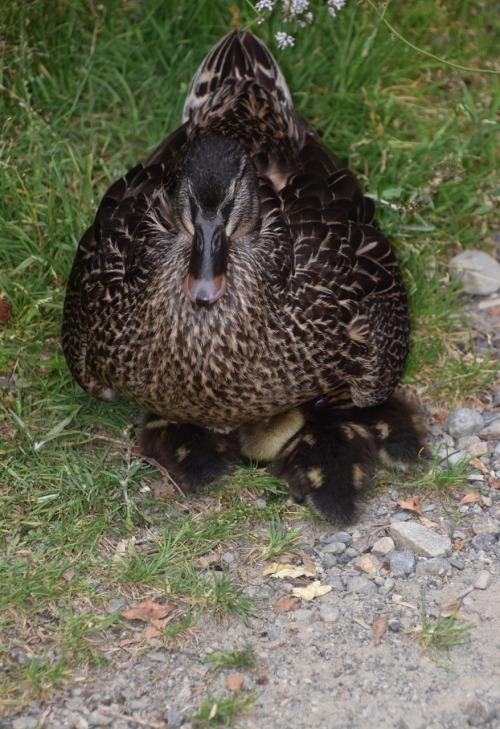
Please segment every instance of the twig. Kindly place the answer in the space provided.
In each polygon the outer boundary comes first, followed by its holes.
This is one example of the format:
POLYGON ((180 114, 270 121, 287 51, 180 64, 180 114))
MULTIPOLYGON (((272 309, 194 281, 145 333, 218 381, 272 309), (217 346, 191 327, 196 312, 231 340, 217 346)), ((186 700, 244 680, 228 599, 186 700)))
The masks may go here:
POLYGON ((154 459, 140 454, 139 457, 143 460, 156 467, 178 491, 181 496, 185 497, 186 495, 183 490, 176 482, 172 477, 166 468, 154 459))
POLYGON ((147 720, 145 720, 128 715, 105 708, 100 708, 99 711, 101 714, 114 717, 119 718, 125 721, 131 721, 141 726, 148 727, 151 729, 165 729, 167 725, 166 721, 161 723, 161 724, 147 720))

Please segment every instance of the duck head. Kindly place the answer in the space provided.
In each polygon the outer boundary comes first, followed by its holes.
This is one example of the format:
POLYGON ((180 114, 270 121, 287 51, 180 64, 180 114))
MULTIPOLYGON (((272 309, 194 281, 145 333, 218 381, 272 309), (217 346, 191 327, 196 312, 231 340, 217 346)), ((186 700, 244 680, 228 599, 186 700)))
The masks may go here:
POLYGON ((187 154, 179 185, 174 197, 174 215, 179 228, 191 238, 192 242, 187 274, 183 283, 183 291, 189 300, 199 306, 206 306, 215 302, 223 296, 227 287, 227 267, 231 247, 241 238, 255 229, 259 218, 259 203, 257 179, 254 167, 242 146, 233 140, 222 136, 210 135, 201 138, 191 146, 187 154))

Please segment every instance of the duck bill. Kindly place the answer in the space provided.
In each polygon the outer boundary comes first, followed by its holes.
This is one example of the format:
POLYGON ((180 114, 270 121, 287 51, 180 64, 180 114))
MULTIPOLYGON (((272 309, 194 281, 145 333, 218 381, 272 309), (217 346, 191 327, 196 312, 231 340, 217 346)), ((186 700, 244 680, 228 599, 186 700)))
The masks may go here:
POLYGON ((188 299, 199 306, 206 306, 215 302, 223 296, 227 287, 227 264, 229 241, 221 224, 215 220, 202 219, 196 226, 191 252, 188 273, 184 281, 183 290, 188 299))

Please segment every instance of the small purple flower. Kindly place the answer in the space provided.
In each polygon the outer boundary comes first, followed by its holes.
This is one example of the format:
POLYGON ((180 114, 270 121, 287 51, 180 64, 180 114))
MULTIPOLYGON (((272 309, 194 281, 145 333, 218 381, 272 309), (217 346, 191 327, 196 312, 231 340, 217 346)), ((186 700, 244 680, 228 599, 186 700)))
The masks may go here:
POLYGON ((294 46, 295 41, 294 37, 289 35, 284 32, 280 31, 275 34, 276 42, 277 40, 278 48, 281 50, 289 46, 294 46))

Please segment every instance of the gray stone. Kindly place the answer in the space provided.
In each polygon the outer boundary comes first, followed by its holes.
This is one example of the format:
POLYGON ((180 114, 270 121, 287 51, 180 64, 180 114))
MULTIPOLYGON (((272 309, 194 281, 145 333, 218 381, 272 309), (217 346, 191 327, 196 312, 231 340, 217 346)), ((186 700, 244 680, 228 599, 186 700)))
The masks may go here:
POLYGON ((88 718, 89 726, 94 727, 110 726, 114 720, 111 716, 107 716, 102 714, 97 710, 92 711, 88 718))
POLYGON ((167 725, 170 727, 179 727, 183 724, 184 720, 183 714, 175 709, 169 709, 166 715, 167 725))
POLYGON ((14 718, 11 724, 11 729, 36 729, 39 725, 39 721, 37 718, 25 716, 14 718))
POLYGON ((347 532, 338 532, 331 535, 326 536, 321 540, 324 544, 328 544, 336 542, 340 542, 348 546, 352 545, 352 536, 347 532))
POLYGON ((326 554, 341 555, 346 549, 346 544, 342 542, 333 542, 325 544, 322 550, 326 554))
POLYGON ((470 454, 477 457, 483 455, 487 453, 488 448, 487 444, 476 435, 467 435, 459 438, 457 442, 457 447, 459 450, 466 451, 470 454))
POLYGON ((409 710, 404 717, 400 719, 399 726, 398 724, 399 729, 426 729, 428 722, 418 713, 413 713, 413 709, 409 709, 409 710))
POLYGON ((460 278, 464 286, 464 290, 468 293, 475 295, 486 295, 494 293, 500 288, 500 265, 493 257, 482 251, 478 250, 466 250, 453 257, 450 262, 450 266, 453 273, 460 278))
POLYGON ((433 557, 440 557, 452 555, 452 544, 450 538, 439 534, 421 525, 414 522, 403 522, 401 523, 392 523, 390 527, 390 533, 395 542, 396 546, 400 549, 410 549, 416 554, 420 556, 433 557))
POLYGON ((460 570, 460 571, 465 569, 465 565, 464 561, 457 558, 451 557, 449 559, 449 564, 456 569, 460 570))
POLYGON ((73 717, 73 729, 88 729, 89 726, 87 721, 84 717, 80 715, 77 715, 73 717))
POLYGON ((415 556, 413 552, 409 550, 404 550, 402 551, 394 551, 388 554, 390 569, 393 576, 402 576, 410 574, 415 570, 415 556))
POLYGON ((473 547, 478 550, 483 550, 487 549, 497 542, 496 537, 492 534, 478 534, 470 541, 473 547))
POLYGON ((376 556, 380 556, 382 557, 386 555, 395 548, 394 540, 390 537, 383 537, 374 542, 372 548, 371 553, 376 556))
POLYGON ((488 588, 492 581, 492 574, 485 570, 481 570, 478 574, 472 586, 476 589, 484 590, 488 588))
POLYGON ((471 435, 477 435, 484 427, 484 422, 481 414, 474 410, 467 408, 460 408, 451 412, 447 420, 447 427, 448 431, 453 437, 458 438, 471 435))
POLYGON ((349 578, 347 582, 347 588, 348 592, 351 592, 365 594, 369 594, 376 591, 376 586, 366 577, 362 575, 354 576, 349 578))
POLYGON ((422 558, 417 562, 416 571, 416 575, 429 576, 444 576, 450 569, 450 564, 448 560, 438 557, 433 558, 422 558))
POLYGON ((470 460, 471 456, 468 451, 464 451, 447 447, 438 449, 437 455, 440 460, 439 466, 442 468, 452 468, 462 461, 470 460))
POLYGON ((333 606, 324 605, 320 607, 319 616, 322 621, 326 623, 333 623, 338 621, 339 615, 339 610, 333 606))
POLYGON ((338 557, 338 564, 347 564, 353 559, 358 556, 358 552, 351 547, 347 547, 344 553, 338 557))
POLYGON ((484 534, 500 535, 500 522, 487 514, 483 514, 474 518, 472 525, 472 529, 475 535, 484 534))
POLYGON ((487 440, 500 440, 500 419, 496 419, 481 429, 479 433, 480 438, 487 440))

